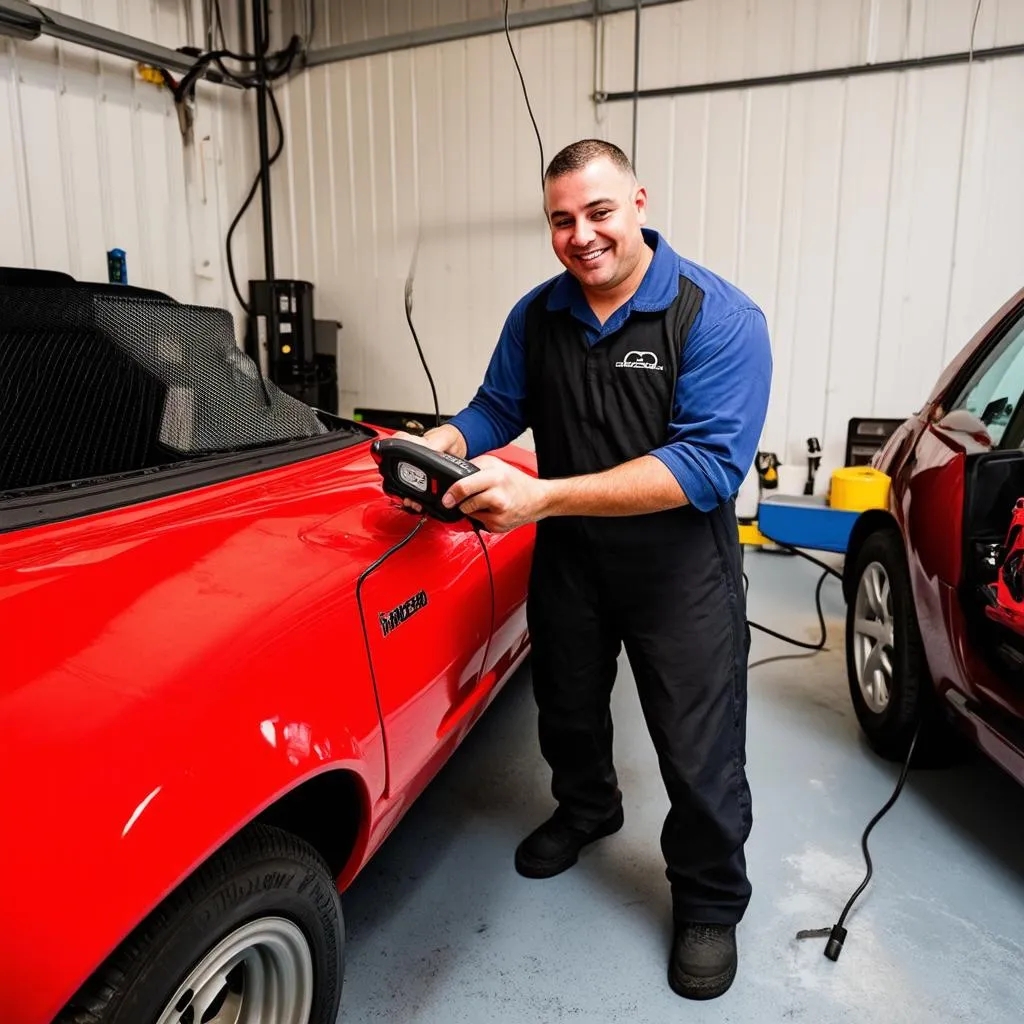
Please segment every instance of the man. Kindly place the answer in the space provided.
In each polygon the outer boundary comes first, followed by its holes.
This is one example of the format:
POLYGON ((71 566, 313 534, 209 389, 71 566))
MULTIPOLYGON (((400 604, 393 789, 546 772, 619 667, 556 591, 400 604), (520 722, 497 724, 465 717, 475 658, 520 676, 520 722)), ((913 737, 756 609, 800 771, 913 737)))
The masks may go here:
POLYGON ((452 487, 445 499, 496 532, 538 522, 528 606, 541 751, 551 768, 556 812, 517 847, 514 865, 527 878, 549 878, 574 864, 582 847, 623 827, 622 799, 612 761, 610 702, 618 652, 625 645, 671 804, 661 838, 672 894, 675 931, 669 965, 670 986, 686 998, 713 998, 730 987, 736 972, 735 929, 750 899, 743 847, 751 827, 750 795, 745 773, 746 664, 749 644, 733 498, 753 460, 766 413, 771 373, 770 345, 764 316, 752 301, 720 277, 678 256, 646 223, 647 198, 622 150, 599 140, 582 140, 559 152, 545 172, 545 206, 554 250, 567 272, 530 291, 510 312, 482 385, 469 407, 422 439, 432 448, 469 458, 511 442, 529 425, 535 434, 538 480, 489 455, 474 459, 482 470, 452 487))

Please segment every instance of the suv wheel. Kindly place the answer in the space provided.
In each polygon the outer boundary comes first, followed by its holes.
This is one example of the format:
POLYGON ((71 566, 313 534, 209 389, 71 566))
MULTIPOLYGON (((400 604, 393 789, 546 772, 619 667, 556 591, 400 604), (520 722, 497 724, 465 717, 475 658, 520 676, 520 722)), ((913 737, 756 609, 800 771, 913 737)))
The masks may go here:
POLYGON ((904 761, 919 721, 922 727, 915 753, 915 762, 934 759, 944 745, 942 724, 937 717, 932 682, 925 658, 902 541, 894 530, 881 530, 869 536, 858 551, 853 568, 853 596, 847 607, 846 652, 849 687, 858 721, 871 747, 885 759, 904 761))

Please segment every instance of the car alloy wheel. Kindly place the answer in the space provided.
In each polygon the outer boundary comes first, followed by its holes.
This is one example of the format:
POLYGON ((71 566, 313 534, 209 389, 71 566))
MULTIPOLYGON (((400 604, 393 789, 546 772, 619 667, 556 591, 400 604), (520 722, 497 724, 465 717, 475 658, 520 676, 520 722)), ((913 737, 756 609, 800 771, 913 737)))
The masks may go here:
POLYGON ((872 561, 860 575, 855 601, 853 650, 858 681, 865 703, 872 712, 882 714, 888 708, 893 681, 894 621, 892 590, 887 572, 880 562, 872 561))
POLYGON ((335 1024, 339 1014, 344 966, 344 927, 335 874, 315 848, 295 834, 261 823, 253 823, 231 838, 147 915, 69 1000, 53 1024, 245 1024, 335 1024))
POLYGON ((312 953, 303 932, 291 921, 278 917, 266 917, 248 923, 235 930, 215 946, 190 973, 157 1020, 157 1024, 242 1024, 257 1020, 262 1024, 308 1024, 313 998, 314 974, 312 953))

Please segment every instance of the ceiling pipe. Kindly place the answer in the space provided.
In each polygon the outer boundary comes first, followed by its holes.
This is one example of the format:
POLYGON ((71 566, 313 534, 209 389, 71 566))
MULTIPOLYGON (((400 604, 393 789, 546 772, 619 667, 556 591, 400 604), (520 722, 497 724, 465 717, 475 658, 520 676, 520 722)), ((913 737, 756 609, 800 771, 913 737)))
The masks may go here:
MULTIPOLYGON (((305 66, 310 67, 419 47, 501 33, 505 31, 504 16, 487 18, 378 37, 371 39, 310 50, 306 55, 305 66)), ((585 0, 552 7, 523 11, 509 14, 509 28, 514 30, 581 20, 591 21, 597 16, 633 11, 637 7, 638 0, 585 0)), ((642 7, 650 8, 670 3, 688 2, 685 0, 639 0, 642 7)))

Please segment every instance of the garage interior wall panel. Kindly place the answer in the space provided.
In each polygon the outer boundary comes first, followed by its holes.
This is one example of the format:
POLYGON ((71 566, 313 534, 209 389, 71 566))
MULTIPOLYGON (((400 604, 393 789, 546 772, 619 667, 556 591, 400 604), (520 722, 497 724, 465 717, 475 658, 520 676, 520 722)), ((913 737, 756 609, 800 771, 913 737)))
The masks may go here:
MULTIPOLYGON (((1024 191, 1018 187, 1024 149, 1020 120, 1024 56, 988 62, 642 100, 639 104, 637 169, 650 190, 650 219, 678 250, 733 279, 765 309, 772 335, 776 378, 762 444, 791 464, 802 487, 807 437, 819 437, 825 448, 819 490, 842 459, 848 420, 856 415, 902 416, 918 408, 942 366, 1024 281, 1024 191)), ((429 410, 431 397, 404 318, 403 290, 419 237, 412 315, 436 380, 443 412, 455 412, 474 394, 508 309, 529 287, 561 269, 550 252, 540 204, 537 146, 503 35, 494 35, 324 65, 280 90, 290 141, 287 171, 275 175, 275 209, 296 212, 294 228, 279 216, 279 272, 316 280, 318 315, 341 319, 342 408, 360 405, 429 410)), ((977 0, 687 0, 643 12, 640 85, 645 88, 705 83, 968 51, 977 0)), ((596 134, 631 149, 633 103, 593 104, 592 92, 632 89, 634 13, 512 32, 548 156, 574 138, 596 134)), ((333 0, 317 8, 317 45, 340 44, 501 14, 495 0, 333 0)), ((1024 42, 1024 5, 1016 0, 982 0, 974 35, 974 49, 1024 42)))
MULTIPOLYGON (((640 101, 637 164, 641 177, 652 185, 651 215, 680 251, 732 278, 765 308, 772 334, 776 376, 762 446, 802 467, 807 437, 817 436, 826 446, 818 488, 827 487, 828 470, 842 463, 848 420, 855 415, 902 416, 918 408, 944 364, 1024 281, 1024 195, 1017 185, 1024 137, 1020 129, 1020 96, 1024 94, 1024 56, 996 61, 640 101)), ((731 80, 970 50, 976 0, 690 0, 645 11, 641 42, 641 88, 731 80)), ((605 18, 599 76, 608 92, 632 89, 632 14, 605 18)), ((1024 5, 1012 0, 982 0, 974 34, 974 50, 1024 42, 1024 5)), ((621 144, 630 142, 632 103, 613 104, 598 116, 603 135, 621 144)))
MULTIPOLYGON (((223 242, 230 222, 248 189, 256 164, 252 111, 241 90, 200 84, 192 142, 185 145, 170 92, 140 79, 132 62, 42 37, 30 43, 0 40, 0 264, 65 271, 82 280, 107 280, 106 252, 114 247, 126 250, 130 283, 165 291, 180 300, 231 308, 239 333, 243 327, 229 283, 223 242)), ((201 0, 189 11, 181 0, 47 0, 50 8, 172 48, 200 40, 202 32, 201 0)), ((236 271, 244 286, 252 268, 260 269, 258 232, 247 223, 235 238, 236 271)), ((258 229, 258 203, 251 225, 258 229)))
MULTIPOLYGON (((342 321, 339 375, 343 410, 359 405, 430 411, 432 397, 405 318, 404 289, 415 258, 412 318, 436 382, 442 412, 455 412, 468 399, 482 376, 505 315, 520 295, 561 268, 550 251, 542 208, 540 155, 503 34, 345 61, 316 68, 278 90, 288 142, 286 168, 273 174, 278 273, 315 281, 317 315, 342 321)), ((549 157, 561 143, 594 132, 592 90, 594 39, 589 22, 573 22, 512 33, 549 157)), ((357 3, 318 8, 318 38, 349 42, 384 32, 384 17, 376 5, 357 3)), ((501 5, 438 5, 438 22, 412 14, 415 27, 496 13, 501 5)), ((387 7, 387 32, 408 30, 409 3, 387 7)))

